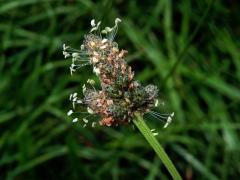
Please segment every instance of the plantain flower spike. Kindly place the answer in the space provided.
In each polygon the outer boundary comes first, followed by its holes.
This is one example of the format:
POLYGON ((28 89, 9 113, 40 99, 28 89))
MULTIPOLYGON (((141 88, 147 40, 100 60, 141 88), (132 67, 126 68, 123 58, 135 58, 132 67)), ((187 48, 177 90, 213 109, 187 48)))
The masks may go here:
MULTIPOLYGON (((77 93, 70 95, 70 101, 72 101, 73 106, 73 110, 71 110, 67 113, 69 116, 73 114, 77 106, 85 107, 90 116, 97 116, 99 120, 92 120, 83 118, 84 127, 91 122, 91 126, 94 127, 98 124, 104 126, 116 126, 131 123, 134 117, 134 114, 137 112, 143 115, 158 105, 158 88, 153 85, 144 86, 134 79, 134 73, 130 66, 127 65, 125 58, 127 54, 127 50, 119 49, 118 44, 114 41, 121 19, 117 18, 116 17, 114 26, 100 29, 101 22, 96 22, 94 19, 90 21, 91 27, 89 34, 85 35, 83 43, 78 50, 74 49, 69 46, 63 45, 63 54, 66 58, 71 57, 72 61, 70 68, 71 75, 78 69, 89 64, 100 81, 101 89, 99 90, 94 88, 95 81, 89 79, 86 85, 85 83, 82 88, 83 98, 79 98, 77 93)), ((168 118, 166 127, 171 122, 171 118, 168 118)), ((73 121, 74 123, 81 120, 76 118, 73 121)))

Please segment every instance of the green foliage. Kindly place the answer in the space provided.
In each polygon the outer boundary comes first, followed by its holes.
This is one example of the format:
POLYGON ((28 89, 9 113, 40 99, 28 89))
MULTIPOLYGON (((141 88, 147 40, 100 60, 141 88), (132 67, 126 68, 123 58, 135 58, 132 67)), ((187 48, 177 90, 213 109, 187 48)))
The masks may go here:
POLYGON ((165 167, 166 167, 168 171, 171 175, 174 180, 180 180, 182 179, 175 167, 171 160, 169 158, 167 154, 164 150, 160 143, 157 140, 154 136, 153 132, 151 132, 151 131, 146 124, 143 119, 140 115, 136 113, 135 115, 135 119, 133 121, 136 126, 142 134, 143 135, 154 150, 163 163, 165 167))
POLYGON ((101 20, 103 25, 111 24, 116 17, 122 18, 123 22, 120 26, 116 40, 121 48, 129 50, 127 60, 135 72, 137 79, 145 85, 151 83, 159 87, 161 96, 166 104, 159 111, 164 112, 174 111, 176 115, 171 125, 167 129, 163 129, 161 123, 155 119, 145 118, 149 126, 156 129, 159 133, 157 137, 184 179, 238 179, 240 172, 240 140, 239 133, 240 125, 239 121, 240 93, 240 64, 239 11, 240 5, 238 1, 214 1, 207 15, 203 18, 209 6, 210 1, 172 1, 168 0, 142 1, 116 1, 104 0, 95 2, 88 0, 0 0, 0 135, 0 179, 67 179, 131 179, 170 179, 169 175, 161 162, 139 133, 128 126, 113 128, 84 128, 79 124, 72 124, 70 119, 65 115, 71 106, 68 100, 69 94, 81 90, 81 85, 89 78, 96 78, 89 67, 70 77, 68 69, 71 62, 64 59, 61 53, 63 43, 69 44, 78 49, 85 33, 89 31, 90 26, 89 22, 93 18, 101 20), (181 62, 171 71, 178 60, 181 54, 181 62), (198 32, 193 31, 199 26, 198 32))

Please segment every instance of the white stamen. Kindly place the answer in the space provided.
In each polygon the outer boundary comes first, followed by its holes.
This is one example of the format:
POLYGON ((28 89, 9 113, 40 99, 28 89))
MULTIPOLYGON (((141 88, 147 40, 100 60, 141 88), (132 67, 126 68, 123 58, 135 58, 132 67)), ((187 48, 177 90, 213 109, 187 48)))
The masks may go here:
POLYGON ((70 55, 68 52, 64 51, 63 50, 63 54, 65 59, 71 56, 70 55))
POLYGON ((107 32, 111 32, 112 30, 113 29, 109 27, 105 27, 105 31, 107 32))
POLYGON ((115 21, 116 26, 119 22, 121 22, 121 19, 120 18, 116 18, 115 21))
POLYGON ((153 133, 152 132, 153 136, 157 136, 159 134, 157 133, 153 133))
POLYGON ((69 116, 73 114, 73 110, 69 110, 67 114, 69 116))
POLYGON ((170 124, 172 122, 172 118, 169 116, 167 120, 167 123, 170 124))
POLYGON ((167 121, 164 126, 164 128, 168 127, 168 126, 172 121, 172 119, 170 115, 167 119, 167 121))
POLYGON ((93 69, 94 74, 95 72, 97 76, 98 75, 100 74, 100 69, 95 67, 93 69))
POLYGON ((65 51, 71 46, 65 46, 67 45, 63 44, 63 50, 65 51))
POLYGON ((94 112, 91 108, 87 107, 87 110, 89 114, 94 114, 94 112))
POLYGON ((69 100, 71 101, 73 94, 70 94, 69 100))
POLYGON ((106 30, 102 30, 101 33, 103 34, 107 34, 107 31, 106 30))
POLYGON ((63 45, 63 49, 65 52, 66 48, 66 45, 64 43, 63 45))
POLYGON ((82 51, 84 49, 84 45, 81 45, 80 48, 82 51))
POLYGON ((92 27, 96 26, 95 21, 95 19, 92 19, 91 21, 91 25, 92 27))
POLYGON ((88 122, 89 121, 85 118, 83 118, 84 123, 87 124, 88 122))
POLYGON ((96 126, 96 122, 93 122, 92 125, 92 127, 95 127, 96 126))
POLYGON ((82 101, 81 100, 77 100, 78 105, 79 104, 82 104, 82 101))
POLYGON ((73 96, 73 98, 76 98, 77 97, 77 93, 74 93, 73 96))
POLYGON ((72 57, 75 58, 79 56, 79 53, 72 53, 72 57))
POLYGON ((167 127, 169 124, 170 123, 165 123, 164 127, 162 128, 167 128, 167 127))
POLYGON ((159 102, 160 101, 156 100, 154 106, 157 107, 159 102))
POLYGON ((78 118, 75 118, 71 121, 74 123, 78 121, 78 118))
POLYGON ((74 97, 72 101, 75 102, 77 101, 77 97, 75 97, 75 99, 74 97))
POLYGON ((95 81, 91 79, 88 79, 87 82, 88 83, 92 85, 96 84, 95 83, 95 81))
POLYGON ((77 71, 71 67, 70 68, 70 73, 72 76, 73 72, 77 71))
POLYGON ((90 33, 97 30, 97 27, 93 27, 90 31, 90 33))
POLYGON ((85 83, 82 87, 83 91, 84 94, 86 91, 86 86, 85 83))
POLYGON ((100 20, 97 25, 97 28, 100 26, 101 22, 100 20))
POLYGON ((92 32, 98 30, 99 27, 101 23, 101 21, 96 24, 98 25, 94 27, 89 31, 92 32))

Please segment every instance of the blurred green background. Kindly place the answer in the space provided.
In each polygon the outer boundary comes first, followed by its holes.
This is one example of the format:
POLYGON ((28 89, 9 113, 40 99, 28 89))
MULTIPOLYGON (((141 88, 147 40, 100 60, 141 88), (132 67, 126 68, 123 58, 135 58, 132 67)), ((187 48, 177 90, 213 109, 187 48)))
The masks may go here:
POLYGON ((83 68, 71 77, 69 71, 70 60, 64 60, 62 53, 62 44, 65 43, 75 48, 79 48, 86 33, 90 31, 90 20, 94 18, 102 21, 103 27, 113 25, 116 16, 122 19, 116 39, 120 47, 129 50, 127 61, 135 71, 137 79, 144 84, 152 83, 160 87, 160 97, 165 103, 161 110, 170 112, 174 111, 176 115, 172 123, 167 129, 163 129, 163 124, 155 119, 145 117, 147 124, 159 132, 158 139, 162 144, 184 179, 239 179, 240 173, 240 41, 240 2, 236 0, 203 0, 199 1, 143 0, 118 0, 114 1, 108 0, 97 1, 85 0, 0 0, 0 159, 0 179, 32 180, 39 179, 155 179, 171 179, 165 168, 140 133, 129 126, 114 128, 99 127, 95 128, 82 128, 81 124, 73 124, 66 113, 72 107, 68 100, 69 94, 81 90, 81 86, 89 78, 96 78, 92 72, 91 67, 83 68))

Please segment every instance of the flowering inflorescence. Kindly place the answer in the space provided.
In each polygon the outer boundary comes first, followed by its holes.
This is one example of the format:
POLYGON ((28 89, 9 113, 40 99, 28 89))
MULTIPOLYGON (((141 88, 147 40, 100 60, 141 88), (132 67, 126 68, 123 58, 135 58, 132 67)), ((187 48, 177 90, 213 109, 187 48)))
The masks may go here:
MULTIPOLYGON (((127 53, 127 50, 120 50, 117 43, 113 41, 118 29, 118 23, 122 21, 118 17, 115 21, 115 25, 111 28, 107 27, 100 31, 100 22, 91 21, 92 28, 89 34, 85 35, 83 43, 80 47, 79 51, 63 44, 63 54, 65 58, 72 57, 72 63, 70 67, 71 75, 78 69, 86 65, 90 65, 93 67, 93 71, 99 78, 101 86, 101 90, 98 90, 94 87, 95 81, 89 79, 82 87, 83 98, 79 98, 77 93, 71 94, 69 99, 72 103, 73 109, 68 112, 68 117, 77 112, 76 111, 76 106, 78 105, 86 107, 88 115, 87 117, 83 118, 84 126, 89 123, 88 116, 97 116, 101 118, 99 124, 109 126, 130 123, 134 117, 134 113, 138 112, 142 115, 146 113, 149 113, 155 117, 165 121, 165 126, 166 128, 171 121, 174 114, 161 114, 151 111, 152 108, 158 106, 158 88, 153 85, 142 86, 138 81, 134 80, 134 73, 129 65, 127 65, 124 59, 127 53)), ((97 125, 97 122, 91 122, 93 127, 97 125)), ((79 118, 74 118, 72 122, 77 122, 79 118)))

